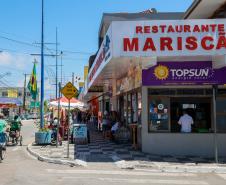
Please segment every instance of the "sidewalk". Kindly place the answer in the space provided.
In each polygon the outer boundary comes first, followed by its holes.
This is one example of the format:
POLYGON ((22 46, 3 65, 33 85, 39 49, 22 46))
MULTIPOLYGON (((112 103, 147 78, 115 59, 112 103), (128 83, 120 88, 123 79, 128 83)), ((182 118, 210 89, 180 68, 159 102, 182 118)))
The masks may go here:
POLYGON ((72 166, 76 166, 81 165, 79 161, 77 160, 75 160, 74 149, 74 144, 70 144, 69 147, 69 158, 67 158, 67 141, 63 141, 62 146, 57 146, 59 147, 49 145, 45 145, 43 146, 32 144, 28 145, 27 149, 30 154, 36 157, 37 157, 38 160, 47 162, 52 163, 59 164, 63 164, 72 166))
POLYGON ((90 143, 85 145, 76 145, 70 144, 70 157, 66 159, 67 149, 67 141, 64 141, 62 146, 57 147, 48 145, 44 146, 28 145, 28 151, 40 160, 52 163, 61 164, 66 164, 72 166, 81 166, 86 167, 100 165, 111 164, 118 168, 123 169, 142 169, 161 172, 190 172, 209 173, 213 172, 220 173, 226 173, 226 158, 219 158, 220 164, 216 164, 212 158, 204 158, 192 156, 177 156, 163 155, 161 156, 148 154, 132 149, 131 144, 117 144, 102 137, 102 133, 98 132, 93 129, 90 129, 90 143))
POLYGON ((220 164, 214 163, 214 158, 205 158, 194 156, 178 156, 162 155, 162 156, 143 153, 143 152, 132 149, 131 144, 117 144, 113 142, 106 139, 103 139, 102 134, 98 132, 91 128, 90 129, 90 143, 86 145, 76 145, 75 149, 76 153, 76 158, 84 161, 88 163, 90 162, 94 163, 95 162, 112 162, 116 164, 119 168, 140 169, 151 169, 163 171, 180 171, 187 172, 191 171, 204 172, 215 172, 219 171, 224 173, 226 173, 226 158, 219 158, 220 164))

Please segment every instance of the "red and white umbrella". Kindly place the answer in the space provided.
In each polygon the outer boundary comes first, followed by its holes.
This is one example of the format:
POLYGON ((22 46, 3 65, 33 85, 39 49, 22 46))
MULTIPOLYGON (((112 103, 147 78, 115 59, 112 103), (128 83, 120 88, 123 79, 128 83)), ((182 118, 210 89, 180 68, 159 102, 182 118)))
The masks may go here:
MULTIPOLYGON (((86 104, 80 101, 75 98, 72 98, 70 101, 70 107, 73 108, 84 109, 88 106, 86 104)), ((60 100, 60 106, 63 107, 67 108, 69 105, 69 100, 67 98, 63 97, 61 97, 60 100)), ((55 99, 57 100, 50 101, 49 105, 52 106, 53 106, 57 107, 58 105, 58 103, 59 99, 55 99)))

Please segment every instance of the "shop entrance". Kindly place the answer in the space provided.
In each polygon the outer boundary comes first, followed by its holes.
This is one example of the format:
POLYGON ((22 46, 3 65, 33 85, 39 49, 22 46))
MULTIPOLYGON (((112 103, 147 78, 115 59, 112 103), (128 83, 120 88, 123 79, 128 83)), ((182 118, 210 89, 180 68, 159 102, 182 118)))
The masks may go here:
POLYGON ((194 121, 194 125, 192 127, 192 132, 198 132, 196 133, 205 132, 209 132, 211 128, 211 98, 206 98, 198 97, 200 98, 180 97, 181 98, 177 97, 173 98, 170 98, 170 107, 171 127, 171 132, 180 132, 180 126, 178 123, 179 117, 183 114, 183 110, 187 110, 188 114, 192 117, 194 121))

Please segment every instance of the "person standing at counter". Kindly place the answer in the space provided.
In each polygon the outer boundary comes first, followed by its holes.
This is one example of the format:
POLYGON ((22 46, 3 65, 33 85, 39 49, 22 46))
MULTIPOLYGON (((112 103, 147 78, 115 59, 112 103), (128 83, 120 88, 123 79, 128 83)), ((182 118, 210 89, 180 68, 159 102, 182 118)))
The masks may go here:
POLYGON ((192 117, 189 115, 188 115, 186 110, 183 110, 183 116, 181 116, 178 122, 179 125, 181 125, 181 132, 184 133, 190 133, 191 131, 191 126, 194 122, 192 117))

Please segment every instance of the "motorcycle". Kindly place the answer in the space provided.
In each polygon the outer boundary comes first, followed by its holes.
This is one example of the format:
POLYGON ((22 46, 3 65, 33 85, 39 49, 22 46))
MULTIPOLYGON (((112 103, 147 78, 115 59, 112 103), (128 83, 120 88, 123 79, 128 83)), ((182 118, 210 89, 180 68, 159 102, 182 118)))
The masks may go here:
POLYGON ((6 150, 6 145, 8 138, 7 140, 7 136, 6 133, 0 133, 0 162, 3 162, 1 161, 5 158, 6 150))

